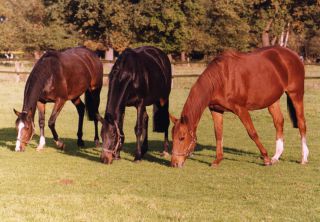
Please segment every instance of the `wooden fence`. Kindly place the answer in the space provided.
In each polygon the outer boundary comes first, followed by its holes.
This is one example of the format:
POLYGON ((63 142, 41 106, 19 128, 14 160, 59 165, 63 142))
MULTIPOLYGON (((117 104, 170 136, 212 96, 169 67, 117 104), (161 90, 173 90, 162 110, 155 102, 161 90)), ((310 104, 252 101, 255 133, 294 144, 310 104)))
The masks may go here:
MULTIPOLYGON (((206 66, 208 62, 173 62, 172 65, 173 79, 180 78, 195 78, 201 75, 201 69, 199 69, 197 73, 179 74, 175 72, 177 67, 181 67, 183 66, 185 70, 189 70, 188 69, 192 70, 191 66, 203 66, 203 70, 206 66)), ((2 64, 14 68, 17 62, 21 64, 28 64, 29 67, 30 65, 30 70, 32 69, 33 64, 35 64, 36 60, 32 59, 0 59, 0 65, 2 64)), ((16 68, 15 67, 16 71, 8 70, 0 70, 0 75, 17 75, 17 79, 21 76, 27 77, 30 72, 31 71, 18 71, 16 70, 20 70, 16 68)), ((319 67, 319 71, 316 75, 306 76, 306 79, 320 79, 320 64, 307 64, 307 66, 312 65, 318 66, 319 67)), ((106 60, 100 59, 103 64, 103 65, 108 67, 109 72, 111 68, 115 61, 106 60)), ((104 73, 104 77, 108 77, 109 73, 104 73)))

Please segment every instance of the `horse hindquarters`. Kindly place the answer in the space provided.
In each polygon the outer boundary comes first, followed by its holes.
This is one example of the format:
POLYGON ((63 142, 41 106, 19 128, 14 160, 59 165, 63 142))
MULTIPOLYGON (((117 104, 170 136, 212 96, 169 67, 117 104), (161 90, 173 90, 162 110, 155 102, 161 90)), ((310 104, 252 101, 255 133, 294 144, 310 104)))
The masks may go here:
POLYGON ((301 149, 302 155, 301 164, 306 164, 308 161, 309 150, 306 141, 306 123, 304 115, 303 96, 303 92, 301 93, 296 93, 288 92, 287 94, 290 98, 292 102, 293 107, 291 109, 292 114, 290 116, 295 114, 295 115, 301 138, 301 149), (294 109, 294 113, 293 111, 294 109))

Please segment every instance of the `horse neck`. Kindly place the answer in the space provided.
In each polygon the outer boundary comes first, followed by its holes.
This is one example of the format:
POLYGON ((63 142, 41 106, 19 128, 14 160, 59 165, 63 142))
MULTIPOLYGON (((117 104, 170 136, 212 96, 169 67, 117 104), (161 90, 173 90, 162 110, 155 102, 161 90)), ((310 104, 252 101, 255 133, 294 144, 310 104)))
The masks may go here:
POLYGON ((215 70, 212 66, 208 66, 208 67, 201 75, 191 89, 189 95, 185 104, 182 112, 181 117, 187 117, 187 123, 189 129, 195 132, 201 117, 205 109, 209 104, 211 100, 214 95, 214 91, 218 89, 221 84, 218 78, 215 77, 215 70))
POLYGON ((24 98, 23 107, 22 111, 26 111, 27 112, 31 110, 33 114, 34 115, 36 108, 37 100, 38 102, 41 93, 47 80, 51 77, 51 73, 45 70, 50 70, 50 67, 42 64, 43 63, 40 59, 33 69, 29 76, 28 80, 27 80, 24 92, 24 98), (46 68, 41 68, 44 67, 46 68))
POLYGON ((124 112, 125 106, 126 101, 125 101, 127 93, 127 85, 121 89, 112 84, 109 85, 108 95, 108 99, 106 107, 105 118, 107 114, 111 114, 116 121, 119 122, 123 112, 124 112))

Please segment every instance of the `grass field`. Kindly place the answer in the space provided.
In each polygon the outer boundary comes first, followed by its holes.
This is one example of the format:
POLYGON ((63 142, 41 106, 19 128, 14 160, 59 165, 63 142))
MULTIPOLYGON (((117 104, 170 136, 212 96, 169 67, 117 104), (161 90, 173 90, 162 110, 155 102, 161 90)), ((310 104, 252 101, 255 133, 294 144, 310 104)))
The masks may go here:
MULTIPOLYGON (((170 160, 160 157, 163 135, 152 133, 149 126, 150 151, 140 164, 133 163, 135 140, 133 128, 135 123, 135 109, 127 108, 124 127, 126 138, 125 147, 120 161, 115 161, 113 165, 104 165, 99 162, 100 149, 93 147, 93 123, 85 121, 84 130, 85 148, 79 149, 76 145, 77 116, 76 110, 71 103, 67 103, 57 121, 57 130, 67 146, 64 153, 55 148, 50 130, 46 127, 47 147, 44 152, 36 152, 37 134, 23 154, 14 152, 16 133, 14 127, 15 116, 11 108, 22 109, 24 83, 0 82, 0 163, 0 221, 181 221, 320 221, 320 102, 320 89, 307 87, 305 97, 305 108, 308 130, 308 143, 310 151, 310 163, 304 166, 298 164, 301 154, 298 130, 292 128, 286 109, 285 96, 281 103, 285 119, 285 150, 280 162, 272 167, 264 167, 257 148, 248 136, 238 118, 229 113, 225 113, 224 134, 225 158, 219 168, 214 169, 209 167, 213 157, 214 150, 213 126, 209 111, 205 111, 198 129, 198 143, 195 154, 188 159, 183 169, 175 169, 168 167, 170 160)), ((271 118, 266 110, 252 112, 252 117, 262 141, 271 156, 274 152, 275 142, 275 132, 271 118)), ((171 95, 170 111, 178 117, 190 89, 173 88, 171 95)), ((103 114, 106 102, 107 90, 104 86, 100 110, 103 114)), ((47 120, 52 106, 47 107, 47 120)), ((153 115, 149 107, 149 116, 153 115)))

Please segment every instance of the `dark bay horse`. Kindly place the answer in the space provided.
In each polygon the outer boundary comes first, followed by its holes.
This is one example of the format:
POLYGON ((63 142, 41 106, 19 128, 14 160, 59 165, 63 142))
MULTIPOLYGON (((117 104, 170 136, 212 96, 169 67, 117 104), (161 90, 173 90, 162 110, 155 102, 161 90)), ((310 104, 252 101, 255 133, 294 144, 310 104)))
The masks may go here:
POLYGON ((27 143, 31 140, 34 133, 34 116, 37 107, 39 113, 40 141, 37 150, 43 150, 45 143, 44 131, 45 121, 45 104, 48 102, 54 102, 53 110, 49 120, 48 125, 51 130, 57 146, 63 150, 64 144, 59 138, 55 128, 56 119, 67 100, 71 100, 76 107, 79 117, 77 137, 78 136, 77 146, 85 146, 82 137, 82 131, 85 109, 86 107, 89 119, 94 121, 95 129, 95 135, 94 139, 97 146, 99 142, 98 132, 96 115, 100 101, 100 93, 102 85, 103 71, 102 64, 97 56, 91 51, 85 48, 80 47, 65 50, 61 52, 57 51, 50 51, 44 54, 35 65, 25 85, 23 107, 21 112, 14 110, 18 118, 16 121, 16 126, 18 133, 15 151, 24 151, 27 143), (80 97, 85 91, 85 104, 81 101, 80 97))
POLYGON ((153 104, 153 130, 156 132, 164 132, 165 136, 164 147, 164 155, 168 154, 168 138, 169 116, 168 110, 169 102, 169 96, 171 89, 171 79, 172 77, 170 61, 164 52, 154 47, 145 46, 134 49, 126 49, 117 60, 110 73, 109 80, 108 99, 104 118, 98 115, 98 118, 102 124, 101 135, 103 143, 103 149, 101 155, 102 162, 110 164, 114 158, 118 159, 122 145, 124 141, 123 126, 123 122, 126 106, 134 106, 137 110, 137 120, 135 128, 135 132, 137 141, 135 157, 135 161, 140 161, 143 156, 148 150, 148 116, 145 107, 153 104))
POLYGON ((279 99, 285 91, 287 95, 289 113, 294 126, 299 128, 302 146, 302 155, 301 164, 307 163, 307 159, 309 152, 306 142, 306 126, 304 114, 303 100, 304 92, 304 80, 305 74, 303 65, 296 53, 286 48, 278 47, 266 47, 250 53, 226 52, 212 61, 193 86, 182 111, 180 120, 172 116, 171 119, 174 123, 172 130, 173 143, 171 165, 174 167, 182 167, 188 155, 193 151, 196 144, 196 130, 201 116, 206 106, 210 109, 214 123, 214 127, 216 140, 216 158, 211 165, 217 166, 223 158, 223 113, 227 111, 232 112, 239 117, 246 129, 250 137, 255 143, 259 149, 266 166, 278 160, 283 150, 283 128, 284 120, 280 108, 279 99), (267 107, 272 116, 276 131, 276 152, 271 162, 266 150, 262 144, 255 129, 248 111, 262 109, 267 107))

